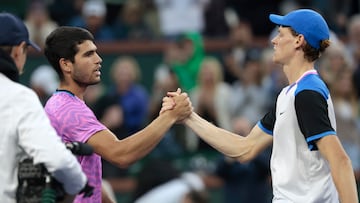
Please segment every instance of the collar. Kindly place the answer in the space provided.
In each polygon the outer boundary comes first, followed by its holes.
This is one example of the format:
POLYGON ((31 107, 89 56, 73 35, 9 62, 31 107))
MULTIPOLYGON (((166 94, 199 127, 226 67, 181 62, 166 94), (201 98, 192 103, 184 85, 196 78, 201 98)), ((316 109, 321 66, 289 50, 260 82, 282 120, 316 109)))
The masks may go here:
POLYGON ((303 73, 303 75, 294 83, 293 83, 290 85, 289 86, 286 92, 286 94, 288 93, 291 88, 295 86, 295 84, 298 84, 298 82, 307 76, 312 74, 314 75, 318 75, 318 72, 314 69, 310 70, 309 70, 303 73))
POLYGON ((297 83, 305 77, 312 74, 318 75, 318 72, 314 69, 310 70, 309 70, 303 73, 303 75, 294 83, 297 83))
POLYGON ((56 89, 56 92, 54 93, 58 93, 63 92, 75 97, 75 94, 68 90, 62 89, 56 89))
POLYGON ((8 53, 7 53, 1 49, 0 50, 0 72, 13 81, 18 82, 19 82, 19 72, 13 60, 8 53))

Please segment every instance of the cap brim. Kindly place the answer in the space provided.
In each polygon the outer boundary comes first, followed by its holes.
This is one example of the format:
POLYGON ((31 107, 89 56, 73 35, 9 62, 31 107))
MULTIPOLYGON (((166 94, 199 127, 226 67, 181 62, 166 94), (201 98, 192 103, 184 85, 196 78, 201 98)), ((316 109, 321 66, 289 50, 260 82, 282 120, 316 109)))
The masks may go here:
POLYGON ((274 23, 275 24, 280 25, 289 26, 288 23, 287 24, 284 18, 284 16, 274 14, 270 14, 269 17, 270 21, 274 23))
POLYGON ((27 44, 31 46, 36 50, 40 52, 41 50, 41 49, 38 45, 33 42, 29 40, 27 43, 27 44))

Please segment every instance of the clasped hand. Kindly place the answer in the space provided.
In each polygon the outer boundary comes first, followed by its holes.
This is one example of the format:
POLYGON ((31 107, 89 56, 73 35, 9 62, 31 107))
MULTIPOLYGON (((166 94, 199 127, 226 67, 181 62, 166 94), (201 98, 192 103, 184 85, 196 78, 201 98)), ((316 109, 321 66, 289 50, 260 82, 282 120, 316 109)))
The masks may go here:
POLYGON ((168 92, 167 95, 163 99, 162 107, 160 111, 160 114, 164 114, 163 113, 168 111, 172 113, 177 119, 177 122, 181 122, 183 121, 190 116, 193 110, 193 108, 190 99, 187 94, 187 93, 183 92, 182 93, 180 88, 178 88, 176 92, 168 92))

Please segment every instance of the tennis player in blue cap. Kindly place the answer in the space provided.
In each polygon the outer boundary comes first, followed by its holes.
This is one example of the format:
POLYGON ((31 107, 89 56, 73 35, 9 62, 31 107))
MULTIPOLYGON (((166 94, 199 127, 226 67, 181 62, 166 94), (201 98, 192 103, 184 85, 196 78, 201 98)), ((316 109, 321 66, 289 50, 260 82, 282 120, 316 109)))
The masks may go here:
MULTIPOLYGON (((206 121, 194 112, 185 120, 185 124, 193 130, 204 140, 219 151, 242 162, 250 161, 268 146, 272 144, 273 148, 271 160, 271 169, 273 189, 273 202, 280 203, 357 203, 358 199, 355 179, 350 159, 344 150, 336 134, 336 124, 333 106, 329 91, 314 67, 316 61, 330 44, 329 37, 329 29, 327 23, 319 13, 309 9, 300 9, 291 12, 284 16, 272 14, 269 17, 272 22, 279 26, 277 35, 271 40, 274 48, 273 61, 282 65, 289 84, 279 94, 274 108, 261 119, 253 128, 248 136, 239 136, 219 128, 206 121)), ((172 97, 177 94, 171 91, 164 100, 162 112, 172 108, 172 97)))

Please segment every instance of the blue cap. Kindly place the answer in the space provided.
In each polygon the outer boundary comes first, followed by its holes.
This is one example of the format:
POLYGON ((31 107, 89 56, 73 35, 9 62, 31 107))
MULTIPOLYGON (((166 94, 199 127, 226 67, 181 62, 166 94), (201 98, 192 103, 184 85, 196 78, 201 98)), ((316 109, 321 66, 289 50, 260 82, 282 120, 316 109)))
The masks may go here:
POLYGON ((269 20, 278 25, 284 26, 288 26, 298 33, 303 35, 308 44, 309 43, 313 48, 320 49, 320 44, 322 40, 328 40, 330 35, 328 26, 326 22, 322 16, 318 13, 310 9, 299 9, 288 13, 284 16, 272 14, 269 15, 269 20))
POLYGON ((9 46, 18 45, 23 41, 25 41, 27 45, 29 45, 36 49, 37 51, 41 50, 39 46, 34 43, 34 42, 30 41, 29 36, 28 30, 22 20, 21 20, 17 17, 9 13, 3 12, 5 13, 0 13, 0 26, 1 24, 0 32, 0 45, 4 45, 9 46))

